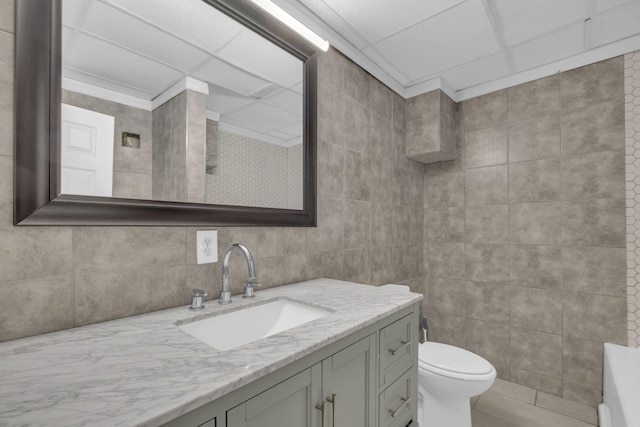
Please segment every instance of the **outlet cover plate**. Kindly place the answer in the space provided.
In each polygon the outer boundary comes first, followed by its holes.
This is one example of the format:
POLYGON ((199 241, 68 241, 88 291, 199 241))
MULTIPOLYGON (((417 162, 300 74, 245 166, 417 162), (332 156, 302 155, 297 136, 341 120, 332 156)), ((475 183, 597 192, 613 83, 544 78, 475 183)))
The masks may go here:
POLYGON ((214 263, 218 262, 218 247, 217 230, 196 230, 197 252, 197 264, 214 263))

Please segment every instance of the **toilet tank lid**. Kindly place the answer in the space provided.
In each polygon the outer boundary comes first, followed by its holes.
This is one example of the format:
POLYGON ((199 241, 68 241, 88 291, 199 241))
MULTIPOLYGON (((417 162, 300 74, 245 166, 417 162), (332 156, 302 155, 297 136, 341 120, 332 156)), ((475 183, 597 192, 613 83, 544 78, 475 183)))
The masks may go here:
POLYGON ((419 345, 419 362, 423 365, 430 365, 443 370, 457 373, 473 375, 484 375, 490 373, 494 368, 487 360, 476 354, 461 348, 441 343, 431 342, 426 342, 419 345))

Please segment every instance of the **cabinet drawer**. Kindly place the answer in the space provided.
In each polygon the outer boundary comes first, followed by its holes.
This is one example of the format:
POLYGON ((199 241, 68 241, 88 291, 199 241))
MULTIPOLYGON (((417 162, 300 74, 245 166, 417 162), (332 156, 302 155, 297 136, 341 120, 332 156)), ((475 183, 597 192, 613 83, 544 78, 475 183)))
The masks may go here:
POLYGON ((405 427, 411 420, 413 409, 417 403, 411 399, 412 395, 411 391, 412 381, 411 374, 414 370, 409 370, 401 376, 383 392, 379 395, 379 427, 405 427))
POLYGON ((383 387, 390 384, 412 365, 412 353, 414 346, 412 342, 412 331, 411 314, 380 330, 379 350, 380 358, 380 366, 379 385, 383 387))

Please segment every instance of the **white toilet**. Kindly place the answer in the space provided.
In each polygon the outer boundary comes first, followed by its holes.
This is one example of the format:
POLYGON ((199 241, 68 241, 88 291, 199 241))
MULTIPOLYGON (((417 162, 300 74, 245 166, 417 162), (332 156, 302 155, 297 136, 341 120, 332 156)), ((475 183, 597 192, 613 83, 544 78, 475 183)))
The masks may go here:
POLYGON ((471 417, 470 398, 480 394, 487 390, 495 380, 496 374, 495 368, 486 360, 478 355, 463 349, 445 344, 433 342, 426 342, 419 345, 418 366, 418 392, 419 396, 418 417, 420 427, 472 427, 471 417))
MULTIPOLYGON (((420 427, 472 427, 471 417, 470 398, 486 391, 493 383, 496 377, 496 370, 487 360, 478 355, 464 349, 442 343, 432 342, 419 343, 418 366, 418 392, 419 396, 418 419, 420 427)), ((384 285, 383 288, 409 291, 409 287, 402 285, 384 285)))

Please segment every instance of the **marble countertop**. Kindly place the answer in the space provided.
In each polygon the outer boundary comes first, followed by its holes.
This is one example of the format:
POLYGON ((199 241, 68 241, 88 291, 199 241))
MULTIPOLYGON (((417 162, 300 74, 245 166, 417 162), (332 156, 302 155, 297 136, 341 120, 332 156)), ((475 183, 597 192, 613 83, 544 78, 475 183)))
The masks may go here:
POLYGON ((0 344, 0 426, 157 426, 176 418, 340 339, 420 300, 422 295, 328 279, 316 279, 256 292, 256 299, 247 301, 237 295, 231 305, 222 306, 213 301, 206 302, 206 308, 198 312, 189 311, 186 306, 47 334, 0 344), (278 298, 285 298, 322 306, 335 311, 329 315, 261 340, 223 352, 214 349, 178 329, 175 324, 211 313, 226 311, 278 298))

